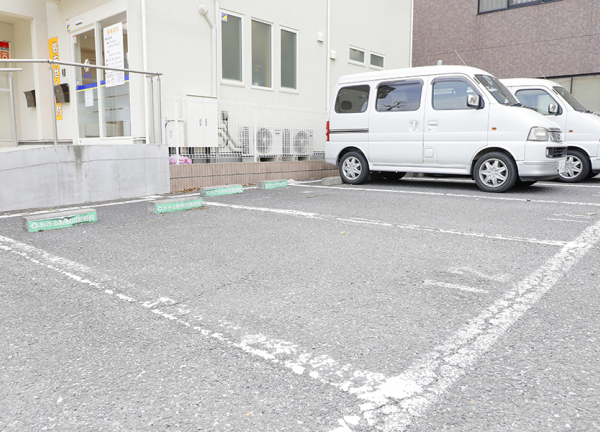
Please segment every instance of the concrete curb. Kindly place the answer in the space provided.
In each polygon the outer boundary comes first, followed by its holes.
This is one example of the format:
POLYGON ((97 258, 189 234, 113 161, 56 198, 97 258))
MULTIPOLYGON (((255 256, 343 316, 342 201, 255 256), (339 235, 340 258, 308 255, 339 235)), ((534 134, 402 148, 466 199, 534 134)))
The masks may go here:
POLYGON ((339 185, 343 183, 341 177, 328 177, 322 179, 322 185, 324 186, 328 186, 339 185))
POLYGON ((97 222, 97 214, 95 209, 81 209, 77 210, 59 211, 35 215, 25 216, 21 218, 24 230, 31 232, 36 232, 57 229, 72 227, 73 226, 97 222))

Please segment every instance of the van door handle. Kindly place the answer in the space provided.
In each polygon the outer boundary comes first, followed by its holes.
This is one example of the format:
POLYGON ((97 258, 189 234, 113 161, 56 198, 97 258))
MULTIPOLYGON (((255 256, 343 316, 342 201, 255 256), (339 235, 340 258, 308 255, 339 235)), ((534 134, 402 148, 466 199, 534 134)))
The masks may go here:
POLYGON ((415 120, 409 122, 410 126, 409 131, 412 132, 416 132, 418 129, 418 124, 419 122, 415 120))
POLYGON ((438 125, 438 121, 434 120, 430 120, 429 122, 428 120, 428 129, 429 131, 434 130, 436 130, 438 125))

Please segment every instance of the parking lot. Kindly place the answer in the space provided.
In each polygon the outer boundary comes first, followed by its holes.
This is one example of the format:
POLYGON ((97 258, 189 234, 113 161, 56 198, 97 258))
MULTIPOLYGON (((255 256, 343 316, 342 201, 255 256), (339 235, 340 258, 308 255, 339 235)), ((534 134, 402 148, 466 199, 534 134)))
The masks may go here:
POLYGON ((600 430, 600 318, 597 313, 600 302, 600 176, 581 184, 542 182, 503 194, 485 194, 469 179, 432 177, 370 182, 360 186, 321 186, 320 182, 292 182, 288 188, 266 191, 247 186, 243 194, 206 198, 204 208, 161 215, 148 214, 148 203, 159 196, 88 205, 98 213, 98 223, 36 233, 23 231, 19 212, 0 215, 0 290, 1 300, 0 424, 4 430, 336 431, 499 431, 600 430))

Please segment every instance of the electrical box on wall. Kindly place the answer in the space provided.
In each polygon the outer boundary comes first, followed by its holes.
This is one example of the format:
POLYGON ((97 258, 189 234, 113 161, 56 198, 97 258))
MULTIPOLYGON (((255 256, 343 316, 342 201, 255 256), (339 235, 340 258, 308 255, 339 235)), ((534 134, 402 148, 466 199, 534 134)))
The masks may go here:
POLYGON ((31 90, 29 91, 25 91, 24 94, 26 99, 27 107, 36 107, 36 103, 35 90, 31 90))
POLYGON ((70 98, 69 85, 67 84, 60 84, 54 86, 55 97, 57 103, 68 103, 70 102, 70 98))

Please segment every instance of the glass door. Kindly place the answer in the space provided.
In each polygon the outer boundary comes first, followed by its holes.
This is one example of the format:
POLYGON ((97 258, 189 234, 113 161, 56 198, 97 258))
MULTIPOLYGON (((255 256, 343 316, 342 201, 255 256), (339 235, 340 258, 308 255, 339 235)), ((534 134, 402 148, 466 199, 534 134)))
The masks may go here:
POLYGON ((0 145, 6 146, 7 145, 14 145, 13 129, 12 120, 13 122, 12 107, 9 84, 9 72, 0 72, 0 145))
MULTIPOLYGON (((122 142, 130 142, 132 134, 131 129, 130 96, 130 75, 125 72, 114 72, 91 68, 77 68, 76 79, 78 130, 80 140, 92 138, 111 139, 111 143, 123 137, 122 142)), ((75 62, 86 64, 128 69, 128 45, 126 12, 96 22, 93 28, 73 36, 75 62)))
MULTIPOLYGON (((96 138, 100 137, 99 104, 98 70, 94 68, 76 68, 76 74, 77 113, 78 121, 79 138, 96 138)), ((75 62, 93 65, 97 65, 95 29, 91 29, 74 37, 75 53, 75 62)))

